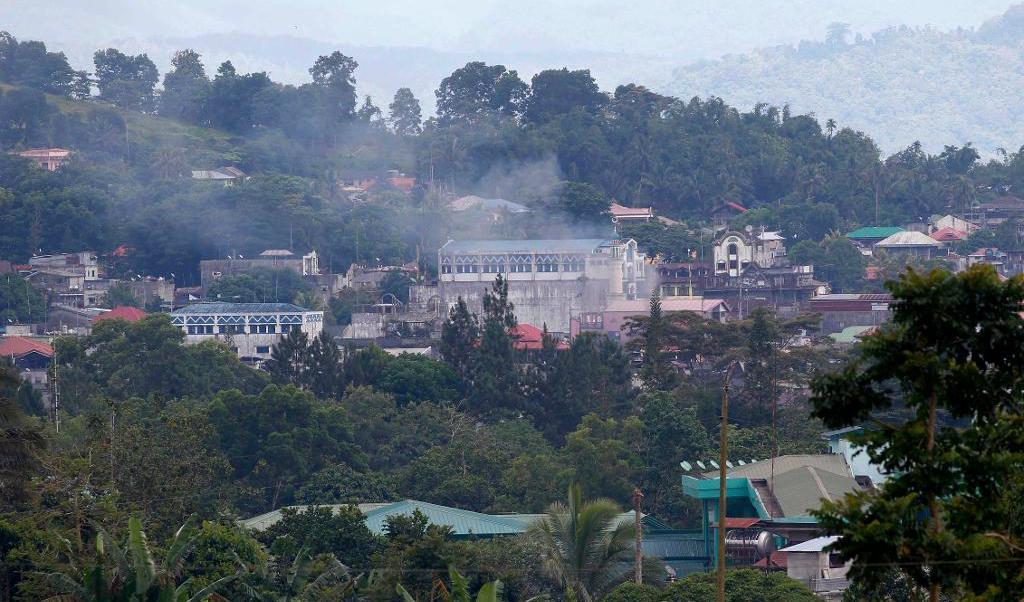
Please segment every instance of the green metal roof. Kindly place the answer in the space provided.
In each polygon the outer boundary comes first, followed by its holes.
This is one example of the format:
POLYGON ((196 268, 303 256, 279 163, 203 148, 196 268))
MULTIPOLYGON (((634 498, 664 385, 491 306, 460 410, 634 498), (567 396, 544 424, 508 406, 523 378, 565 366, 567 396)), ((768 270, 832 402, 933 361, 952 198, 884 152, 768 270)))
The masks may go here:
POLYGON ((870 226, 866 227, 862 227, 847 234, 847 238, 858 239, 869 239, 876 238, 883 239, 896 233, 904 231, 903 228, 896 226, 870 226))
MULTIPOLYGON (((402 515, 411 516, 417 509, 426 516, 430 524, 452 527, 454 537, 468 537, 473 536, 486 537, 524 533, 532 523, 543 518, 545 514, 489 514, 449 507, 410 499, 395 502, 362 504, 356 506, 366 515, 365 524, 375 534, 384 534, 387 517, 402 515)), ((282 509, 277 509, 239 522, 243 527, 259 531, 265 530, 282 519, 282 509)), ((670 531, 669 526, 649 515, 643 515, 642 520, 646 532, 670 531)), ((634 512, 630 511, 619 514, 619 522, 633 523, 634 512)), ((317 505, 295 505, 287 508, 303 511, 317 505)), ((336 510, 348 504, 325 504, 320 506, 336 510)))
POLYGON ((417 510, 426 516, 431 524, 451 527, 455 537, 509 535, 523 533, 527 527, 523 523, 504 516, 486 514, 414 500, 404 500, 366 512, 366 525, 374 533, 383 534, 388 517, 401 515, 410 516, 417 510))

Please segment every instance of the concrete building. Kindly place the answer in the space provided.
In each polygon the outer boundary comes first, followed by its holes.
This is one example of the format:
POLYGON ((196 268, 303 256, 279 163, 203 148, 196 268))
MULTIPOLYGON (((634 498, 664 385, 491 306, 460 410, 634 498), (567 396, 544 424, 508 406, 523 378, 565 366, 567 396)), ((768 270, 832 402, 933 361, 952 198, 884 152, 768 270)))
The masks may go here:
MULTIPOLYGON (((585 332, 600 332, 614 339, 625 342, 628 338, 627 325, 630 318, 645 316, 649 315, 650 305, 648 299, 626 300, 612 300, 602 312, 583 312, 580 316, 578 322, 574 320, 572 335, 585 332)), ((725 322, 729 313, 729 306, 721 299, 677 297, 661 299, 663 315, 684 312, 697 314, 706 319, 721 322, 725 322)))
POLYGON ((891 295, 887 293, 857 293, 853 294, 830 294, 820 295, 809 301, 809 310, 821 315, 821 333, 825 335, 840 332, 849 327, 857 326, 872 327, 880 325, 889 321, 891 313, 890 306, 893 300, 891 295))
MULTIPOLYGON (((728 516, 724 525, 718 525, 718 506, 720 487, 718 464, 712 461, 708 467, 701 461, 681 463, 685 474, 682 479, 683 493, 699 501, 702 507, 702 531, 706 555, 713 559, 717 553, 717 532, 720 527, 726 529, 726 555, 731 566, 763 566, 775 568, 786 567, 790 555, 778 556, 790 548, 783 547, 779 552, 773 551, 779 541, 790 547, 813 541, 824 533, 811 512, 820 508, 823 500, 837 501, 848 493, 871 490, 874 486, 869 476, 857 473, 841 453, 824 454, 787 455, 759 461, 728 463, 726 473, 726 493, 728 516)), ((846 587, 841 583, 816 583, 811 586, 820 593, 832 592, 835 586, 846 587)), ((827 573, 815 573, 814 580, 838 578, 846 573, 831 570, 827 573)), ((796 568, 809 566, 798 558, 796 568)), ((830 561, 829 568, 840 568, 830 561)))
POLYGON ((0 337, 0 358, 9 359, 23 380, 29 383, 46 398, 48 394, 48 368, 54 355, 54 350, 43 338, 9 335, 0 337))
POLYGON ((193 180, 219 182, 227 186, 246 181, 248 177, 243 171, 235 167, 223 167, 211 170, 195 170, 190 173, 193 180))
POLYGON ((617 228, 619 224, 641 223, 645 223, 654 219, 654 210, 650 207, 630 207, 624 206, 616 202, 611 202, 609 209, 612 222, 617 228))
POLYGON ((29 266, 34 270, 46 270, 53 269, 73 273, 81 276, 86 280, 97 280, 101 278, 97 255, 91 251, 82 251, 82 252, 34 256, 29 259, 29 266))
POLYGON ((718 239, 713 247, 714 261, 714 271, 716 275, 724 275, 735 278, 741 276, 748 266, 754 264, 762 268, 776 267, 786 263, 786 249, 783 238, 778 232, 766 231, 755 233, 751 230, 745 233, 730 231, 718 239))
POLYGON ((842 601, 844 593, 849 586, 847 576, 851 563, 842 561, 837 554, 829 552, 828 547, 839 540, 838 536, 821 536, 808 541, 780 549, 777 554, 784 555, 788 577, 806 584, 817 596, 825 600, 842 601))
POLYGON ((735 316, 742 318, 758 307, 769 307, 783 315, 792 315, 804 310, 812 297, 827 292, 827 284, 815 280, 813 266, 792 265, 789 260, 783 237, 776 232, 750 228, 745 232, 727 231, 714 242, 712 263, 692 262, 659 264, 657 268, 661 293, 666 298, 674 296, 699 297, 723 300, 735 316))
POLYGON ((214 281, 224 276, 234 276, 246 273, 255 269, 286 269, 294 271, 303 276, 314 276, 320 274, 318 258, 316 251, 300 256, 286 249, 269 249, 262 252, 257 257, 246 258, 241 255, 234 255, 224 259, 200 260, 200 280, 201 286, 204 291, 210 287, 214 281))
POLYGON ((259 362, 270 358, 271 348, 291 331, 303 331, 311 338, 318 336, 323 328, 323 312, 307 310, 289 303, 242 303, 200 302, 180 308, 171 313, 172 324, 181 328, 186 335, 185 342, 190 345, 209 340, 218 340, 227 343, 244 361, 259 362))
POLYGON ((875 250, 882 250, 891 255, 911 256, 926 260, 931 259, 937 256, 942 246, 940 242, 929 236, 920 232, 912 231, 903 231, 894 234, 873 245, 875 250))
POLYGON ((43 149, 34 149, 18 152, 18 156, 32 160, 41 169, 48 171, 55 171, 67 163, 70 159, 71 151, 60 148, 47 148, 43 149))
POLYGON ((439 275, 437 293, 444 313, 462 297, 473 312, 482 313, 482 298, 500 273, 508 280, 510 299, 520 322, 548 328, 551 333, 570 333, 570 319, 583 313, 602 311, 613 300, 645 298, 648 294, 650 283, 645 255, 638 251, 635 240, 575 239, 560 240, 540 239, 536 240, 483 240, 449 241, 438 252, 439 275))

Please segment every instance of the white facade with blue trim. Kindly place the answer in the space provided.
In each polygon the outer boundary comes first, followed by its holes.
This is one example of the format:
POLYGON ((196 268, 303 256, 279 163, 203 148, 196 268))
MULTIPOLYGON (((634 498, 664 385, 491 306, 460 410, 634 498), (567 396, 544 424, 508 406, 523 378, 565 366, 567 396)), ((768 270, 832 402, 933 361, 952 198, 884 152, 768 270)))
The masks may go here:
POLYGON ((323 328, 323 312, 308 310, 290 303, 246 303, 200 302, 180 308, 171 313, 172 324, 181 328, 185 335, 185 344, 194 344, 209 340, 225 341, 243 360, 255 361, 269 359, 272 347, 291 331, 300 331, 306 333, 310 339, 320 335, 323 328))

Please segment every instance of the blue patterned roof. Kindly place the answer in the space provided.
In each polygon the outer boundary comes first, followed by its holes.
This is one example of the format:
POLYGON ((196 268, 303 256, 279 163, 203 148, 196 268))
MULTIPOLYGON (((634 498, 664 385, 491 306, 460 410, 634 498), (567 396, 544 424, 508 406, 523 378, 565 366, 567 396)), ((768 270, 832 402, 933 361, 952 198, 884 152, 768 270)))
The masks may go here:
POLYGON ((304 312, 308 310, 290 303, 242 303, 220 302, 199 302, 178 309, 172 312, 172 315, 193 314, 219 314, 288 313, 304 312))
POLYGON ((610 243, 608 239, 533 239, 531 240, 474 240, 450 241, 441 247, 440 252, 444 254, 514 253, 592 253, 597 249, 610 243))

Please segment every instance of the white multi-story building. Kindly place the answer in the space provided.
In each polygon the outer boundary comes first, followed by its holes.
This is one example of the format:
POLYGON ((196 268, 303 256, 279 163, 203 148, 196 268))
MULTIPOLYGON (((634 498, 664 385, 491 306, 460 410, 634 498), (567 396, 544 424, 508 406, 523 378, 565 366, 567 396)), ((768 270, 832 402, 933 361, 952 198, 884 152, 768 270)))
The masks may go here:
POLYGON ((438 256, 438 294, 440 302, 451 308, 461 296, 473 311, 481 312, 483 295, 500 273, 509 282, 509 298, 513 302, 519 322, 541 327, 546 325, 551 332, 568 333, 571 319, 578 319, 581 312, 602 310, 610 300, 643 298, 648 294, 646 254, 639 252, 635 240, 577 239, 539 239, 535 240, 482 240, 450 241, 440 248, 438 256))
POLYGON ((172 323, 182 329, 186 336, 185 344, 194 344, 207 340, 221 340, 231 346, 242 359, 248 361, 258 361, 268 359, 271 354, 271 348, 280 341, 282 337, 293 331, 305 332, 311 339, 319 335, 323 328, 323 311, 311 311, 289 303, 244 303, 200 302, 180 308, 171 313, 172 323))
POLYGON ((736 277, 741 276, 749 265, 754 264, 761 268, 773 268, 786 262, 786 254, 785 239, 777 232, 767 231, 753 232, 749 227, 747 233, 729 232, 716 241, 714 248, 714 266, 715 274, 736 277))

